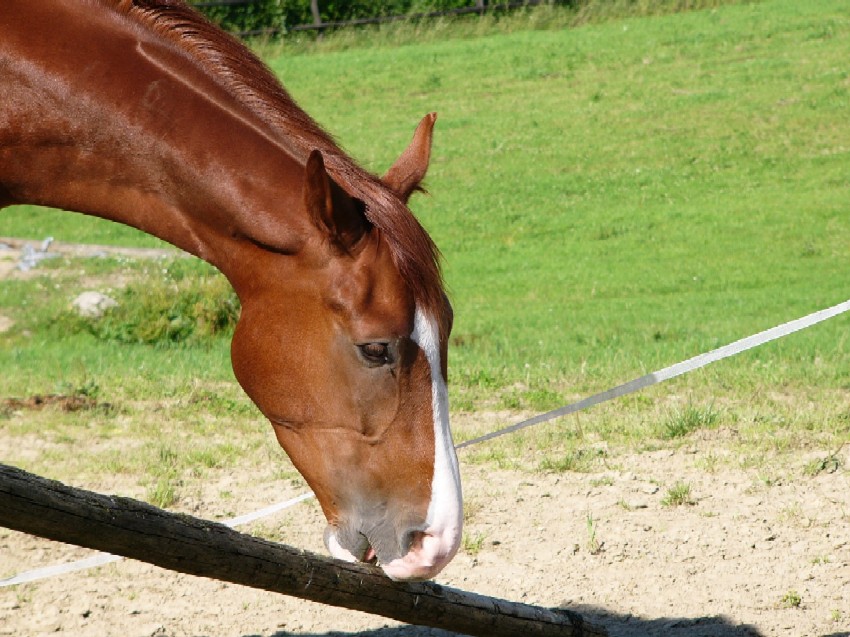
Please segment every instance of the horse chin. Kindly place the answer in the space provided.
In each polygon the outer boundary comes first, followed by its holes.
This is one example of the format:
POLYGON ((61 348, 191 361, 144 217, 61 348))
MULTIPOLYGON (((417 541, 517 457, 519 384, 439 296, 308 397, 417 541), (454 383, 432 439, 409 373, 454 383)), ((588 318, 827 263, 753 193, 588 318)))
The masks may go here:
MULTIPOLYGON (((351 550, 347 549, 340 544, 337 536, 336 529, 330 525, 326 527, 324 535, 324 542, 332 557, 347 562, 366 561, 355 556, 351 550)), ((367 549, 371 549, 367 546, 360 555, 365 558, 367 549)))
POLYGON ((373 564, 377 563, 377 555, 375 551, 364 536, 361 536, 362 540, 354 549, 348 549, 342 546, 336 534, 336 529, 330 525, 326 528, 324 536, 325 544, 332 557, 348 562, 360 562, 373 564))

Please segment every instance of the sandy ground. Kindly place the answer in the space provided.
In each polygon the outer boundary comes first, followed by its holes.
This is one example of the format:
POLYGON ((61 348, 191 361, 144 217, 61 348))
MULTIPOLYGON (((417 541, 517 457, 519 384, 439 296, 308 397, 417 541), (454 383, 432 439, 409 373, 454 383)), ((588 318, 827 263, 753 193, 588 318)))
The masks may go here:
MULTIPOLYGON (((469 515, 466 546, 436 581, 449 586, 537 605, 566 607, 608 627, 611 636, 672 635, 679 637, 798 636, 850 636, 850 448, 838 452, 839 466, 809 477, 802 470, 811 459, 827 456, 810 453, 778 468, 745 470, 720 442, 702 441, 688 448, 612 457, 592 473, 541 474, 499 470, 462 461, 469 515), (670 487, 681 481, 690 484, 693 504, 670 506, 663 503, 670 487)), ((144 636, 289 637, 313 635, 371 635, 383 637, 446 635, 443 631, 405 626, 377 617, 175 573, 129 560, 103 567, 0 590, 0 635, 46 635, 51 634, 144 636)), ((251 511, 300 493, 302 489, 288 481, 258 483, 234 470, 177 507, 210 517, 251 511), (223 487, 235 496, 221 502, 223 487)), ((0 577, 92 554, 88 551, 0 529, 0 577)), ((314 500, 310 500, 255 525, 256 534, 274 533, 284 542, 322 553, 323 518, 314 500)))

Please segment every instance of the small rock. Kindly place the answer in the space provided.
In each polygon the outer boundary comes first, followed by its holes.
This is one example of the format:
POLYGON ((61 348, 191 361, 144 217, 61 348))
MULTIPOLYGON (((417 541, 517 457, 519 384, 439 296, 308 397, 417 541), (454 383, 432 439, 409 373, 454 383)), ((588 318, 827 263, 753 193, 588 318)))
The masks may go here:
POLYGON ((116 301, 104 294, 94 291, 88 291, 82 293, 72 301, 72 306, 77 312, 81 316, 85 318, 99 318, 109 309, 118 305, 116 301))

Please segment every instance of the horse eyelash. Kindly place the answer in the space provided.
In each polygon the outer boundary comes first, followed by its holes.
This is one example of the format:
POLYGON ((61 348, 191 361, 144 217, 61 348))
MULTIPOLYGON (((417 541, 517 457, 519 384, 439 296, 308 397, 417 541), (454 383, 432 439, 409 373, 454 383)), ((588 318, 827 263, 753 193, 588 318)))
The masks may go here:
POLYGON ((391 365, 395 360, 395 356, 392 350, 390 342, 370 342, 368 343, 358 344, 357 346, 361 356, 368 365, 376 367, 391 365), (367 352, 367 347, 378 345, 383 346, 384 350, 382 357, 373 356, 367 352))

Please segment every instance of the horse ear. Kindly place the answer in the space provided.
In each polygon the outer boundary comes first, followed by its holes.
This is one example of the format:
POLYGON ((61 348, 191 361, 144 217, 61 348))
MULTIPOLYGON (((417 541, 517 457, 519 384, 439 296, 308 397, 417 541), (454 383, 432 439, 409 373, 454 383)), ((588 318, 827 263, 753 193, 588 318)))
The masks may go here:
POLYGON ((384 183, 391 189, 406 203, 413 192, 422 189, 420 185, 428 169, 432 140, 433 128, 437 117, 436 113, 430 113, 422 119, 415 132, 411 143, 389 170, 383 178, 384 183))
POLYGON ((367 228, 367 223, 361 203, 351 198, 331 179, 326 170, 322 153, 318 150, 312 150, 306 164, 303 196, 304 204, 316 227, 325 234, 330 242, 348 253, 364 234, 367 228))

